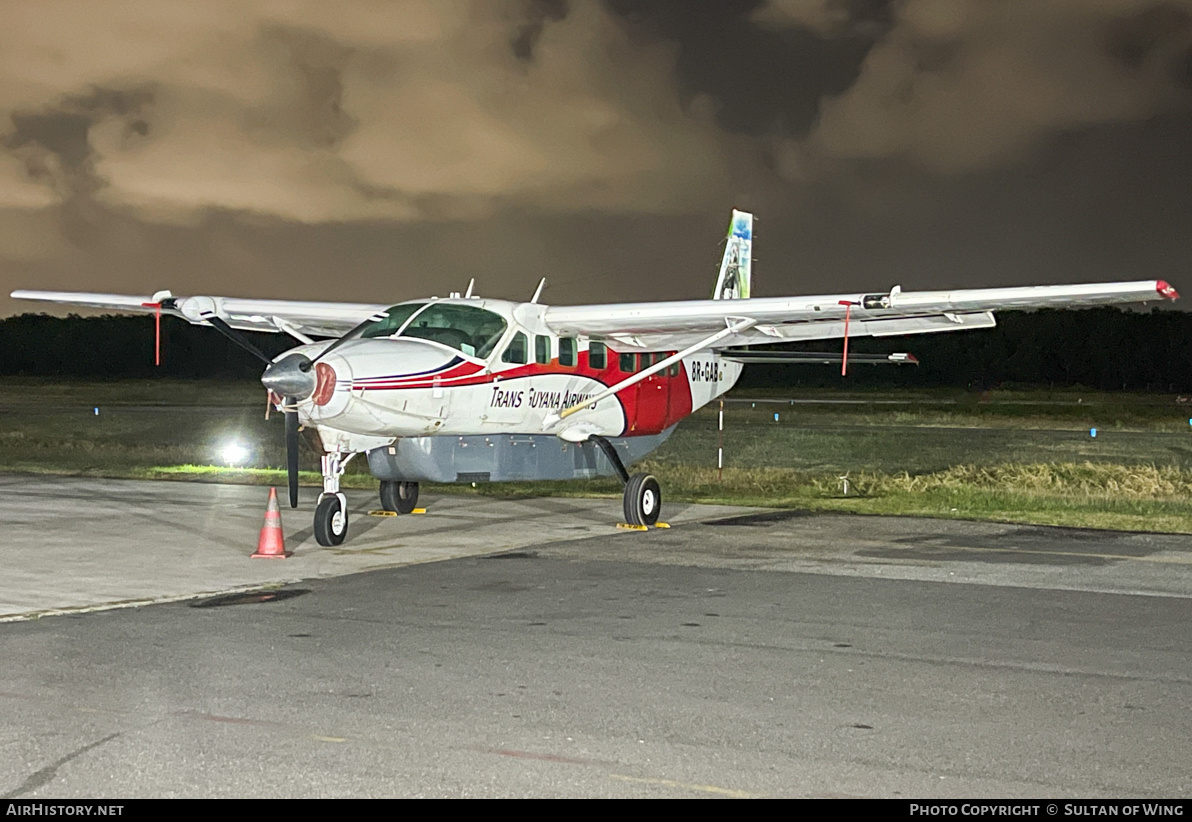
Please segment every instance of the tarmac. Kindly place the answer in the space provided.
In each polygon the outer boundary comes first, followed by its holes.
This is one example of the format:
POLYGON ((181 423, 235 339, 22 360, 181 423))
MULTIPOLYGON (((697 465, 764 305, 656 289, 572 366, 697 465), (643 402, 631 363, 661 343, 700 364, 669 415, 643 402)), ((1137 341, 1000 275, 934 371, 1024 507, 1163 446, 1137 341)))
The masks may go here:
MULTIPOLYGON (((621 500, 545 498, 518 500, 446 495, 419 501, 427 513, 393 517, 369 516, 381 506, 376 494, 349 491, 349 534, 342 546, 322 547, 313 538, 312 520, 318 489, 300 488, 300 508, 291 510, 283 500, 281 514, 286 547, 293 555, 285 559, 252 559, 267 505, 267 487, 18 475, 0 475, 0 521, 5 523, 2 547, 4 572, 0 579, 0 621, 183 599, 428 562, 514 550, 538 543, 613 534, 620 514, 621 500)), ((667 504, 666 513, 678 522, 693 522, 745 511, 734 507, 667 504)))
POLYGON ((528 499, 429 495, 425 515, 371 517, 376 495, 350 490, 349 540, 334 550, 315 545, 309 530, 315 492, 303 488, 302 509, 282 511, 289 560, 250 560, 264 516, 267 488, 3 475, 0 579, 0 799, 166 797, 883 797, 893 799, 1185 799, 1192 794, 1192 668, 1192 541, 1186 536, 663 504, 670 530, 618 531, 619 500, 528 499))
MULTIPOLYGON (((0 515, 4 572, 0 579, 0 621, 179 600, 424 563, 506 552, 551 543, 566 543, 601 536, 612 538, 604 550, 627 561, 640 560, 641 535, 619 531, 620 500, 552 498, 511 499, 443 494, 419 500, 426 513, 380 517, 375 493, 349 491, 349 535, 341 546, 323 547, 314 540, 311 518, 318 490, 302 487, 298 510, 282 504, 281 517, 288 559, 253 559, 269 493, 266 487, 0 474, 0 515)), ((1054 528, 911 518, 819 515, 728 506, 663 503, 667 525, 710 523, 731 540, 695 540, 660 531, 649 542, 650 561, 689 564, 727 562, 738 569, 794 571, 928 581, 991 583, 1071 590, 1192 597, 1192 541, 1185 536, 1054 528), (764 527, 799 518, 797 535, 764 527)))

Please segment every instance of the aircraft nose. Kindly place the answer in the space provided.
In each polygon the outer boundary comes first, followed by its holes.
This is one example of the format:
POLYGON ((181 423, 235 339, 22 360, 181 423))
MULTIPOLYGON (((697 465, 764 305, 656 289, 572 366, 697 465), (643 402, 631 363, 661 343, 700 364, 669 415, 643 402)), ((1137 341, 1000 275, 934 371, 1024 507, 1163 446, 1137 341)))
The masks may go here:
POLYGON ((309 358, 301 354, 293 354, 268 365, 260 380, 266 388, 280 396, 295 400, 302 400, 311 396, 315 389, 317 381, 312 362, 309 358))

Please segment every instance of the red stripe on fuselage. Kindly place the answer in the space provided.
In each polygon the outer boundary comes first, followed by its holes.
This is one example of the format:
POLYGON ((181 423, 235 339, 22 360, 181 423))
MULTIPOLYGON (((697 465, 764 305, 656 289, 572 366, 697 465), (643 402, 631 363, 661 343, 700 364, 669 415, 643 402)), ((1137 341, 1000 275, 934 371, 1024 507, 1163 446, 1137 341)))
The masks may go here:
MULTIPOLYGON (((589 367, 588 351, 579 352, 579 364, 575 367, 561 366, 557 359, 545 364, 534 363, 518 366, 494 373, 483 373, 483 366, 473 362, 466 362, 429 378, 421 376, 411 379, 397 377, 378 383, 356 380, 352 388, 368 391, 388 391, 439 386, 446 388, 481 385, 513 379, 552 375, 585 377, 596 381, 607 387, 622 381, 630 375, 620 371, 616 364, 618 360, 615 352, 609 352, 610 365, 602 370, 589 367)), ((670 376, 664 371, 615 394, 624 411, 627 426, 622 436, 641 436, 658 434, 692 413, 692 393, 684 368, 680 368, 678 376, 670 376)))
MULTIPOLYGON (((367 390, 398 390, 408 388, 432 387, 450 382, 453 385, 474 383, 470 382, 459 382, 483 371, 484 366, 474 362, 463 362, 453 367, 437 373, 406 376, 397 375, 386 377, 360 378, 353 381, 352 387, 367 390)), ((487 381, 487 377, 481 377, 479 382, 487 381)))

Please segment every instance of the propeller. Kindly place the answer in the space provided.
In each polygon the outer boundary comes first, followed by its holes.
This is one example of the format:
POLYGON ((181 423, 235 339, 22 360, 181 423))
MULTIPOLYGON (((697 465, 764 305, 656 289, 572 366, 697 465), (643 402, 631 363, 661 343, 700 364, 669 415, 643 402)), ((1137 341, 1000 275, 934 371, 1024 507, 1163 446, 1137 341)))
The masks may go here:
MULTIPOLYGON (((266 364, 261 381, 268 390, 282 399, 282 408, 285 418, 285 441, 289 502, 291 508, 298 508, 298 414, 292 403, 311 397, 317 382, 314 372, 314 361, 302 353, 292 353, 274 362, 225 321, 213 314, 203 317, 210 325, 230 340, 266 364)), ((333 343, 323 354, 333 348, 333 343)))
POLYGON ((297 411, 287 410, 285 414, 285 439, 287 459, 287 469, 289 498, 290 508, 298 508, 298 429, 299 425, 297 411))
POLYGON ((289 500, 291 508, 298 508, 298 414, 292 403, 310 397, 316 386, 316 378, 313 372, 313 361, 302 353, 293 353, 275 362, 270 362, 261 378, 262 382, 267 389, 283 399, 282 407, 285 417, 285 438, 289 500))

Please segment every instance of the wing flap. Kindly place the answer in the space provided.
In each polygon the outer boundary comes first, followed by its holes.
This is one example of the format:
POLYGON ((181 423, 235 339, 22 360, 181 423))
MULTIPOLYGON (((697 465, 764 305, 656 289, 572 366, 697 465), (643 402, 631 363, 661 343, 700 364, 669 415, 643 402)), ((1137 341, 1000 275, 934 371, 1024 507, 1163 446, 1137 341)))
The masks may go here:
MULTIPOLYGON (((843 353, 800 351, 761 351, 742 349, 726 349, 721 352, 721 358, 746 364, 797 364, 842 365, 843 353)), ((871 364, 918 365, 919 361, 910 353, 899 353, 886 354, 850 353, 848 360, 850 364, 871 364)))
POLYGON ((997 324, 992 312, 987 311, 980 313, 959 313, 953 312, 937 315, 891 319, 868 320, 861 323, 865 335, 877 337, 910 334, 932 333, 968 329, 990 328, 997 324))

